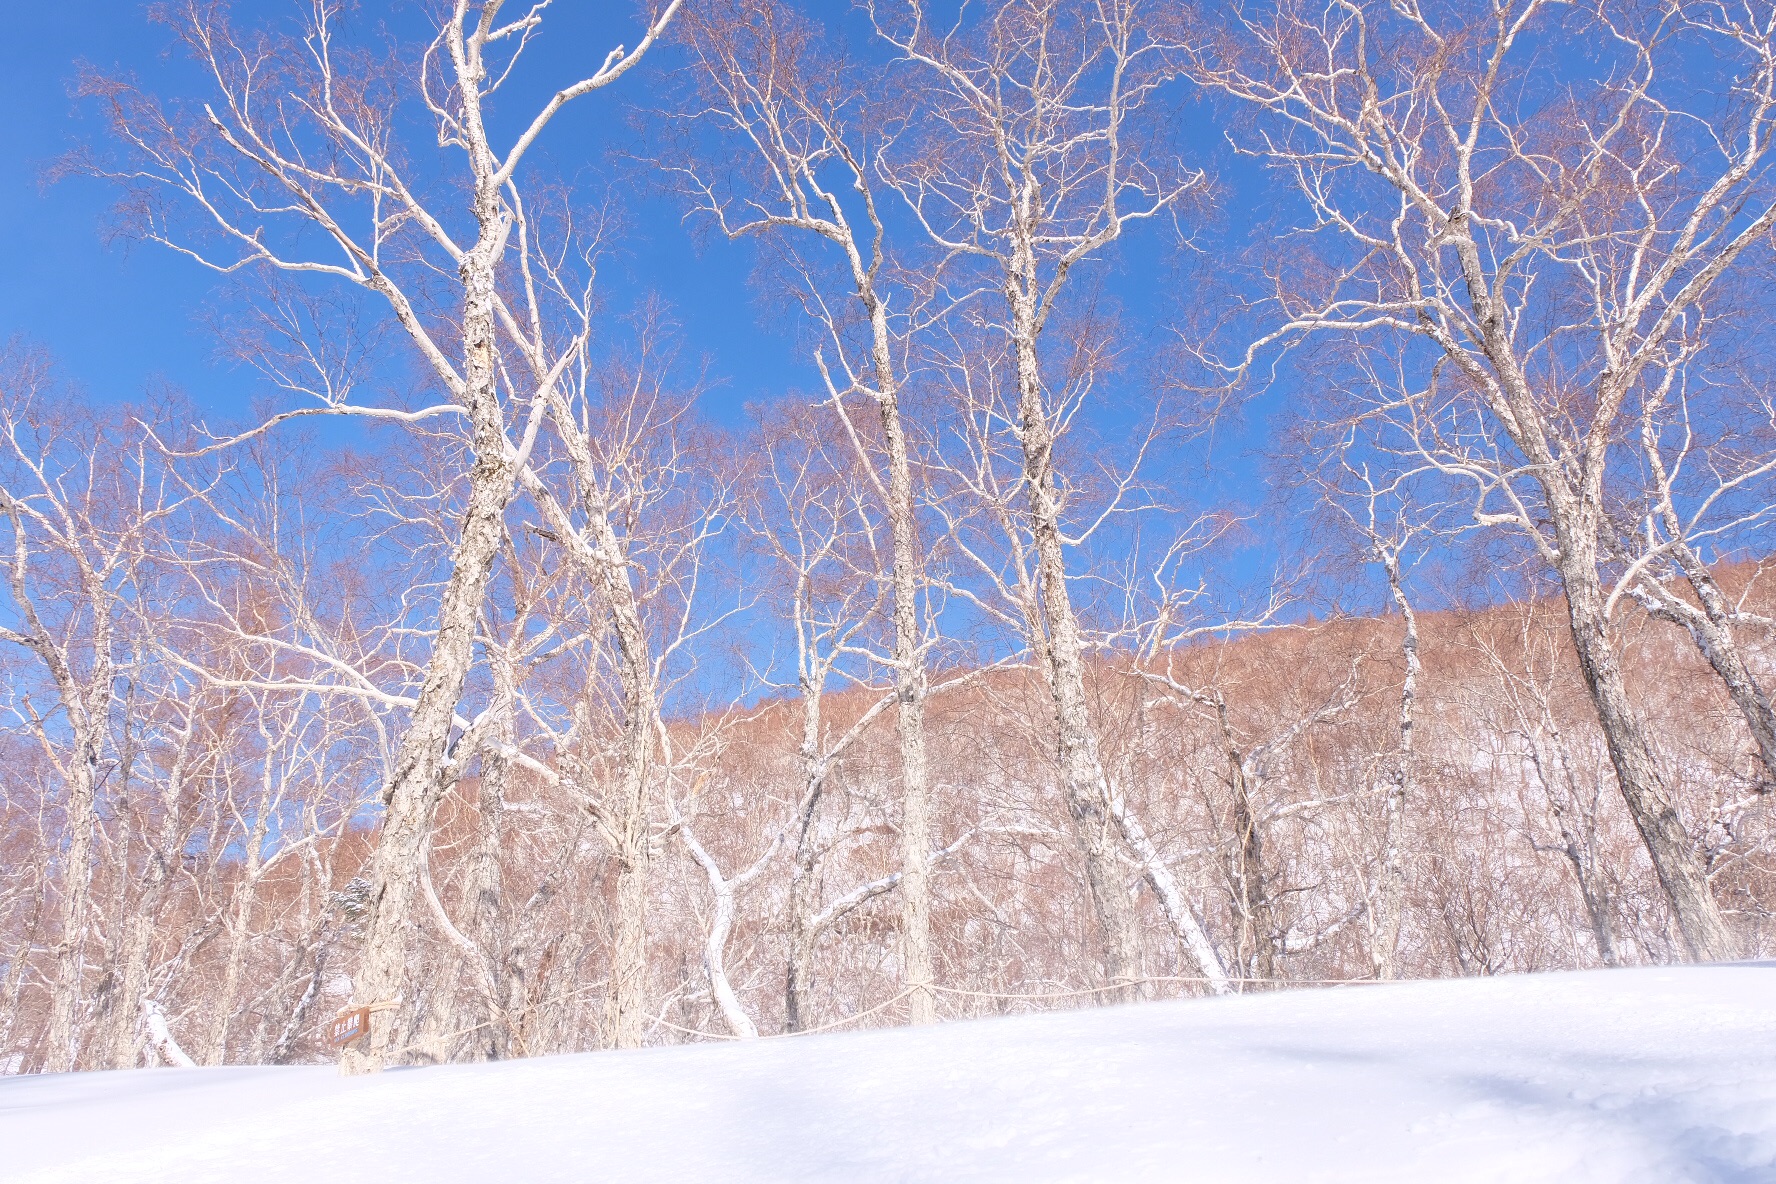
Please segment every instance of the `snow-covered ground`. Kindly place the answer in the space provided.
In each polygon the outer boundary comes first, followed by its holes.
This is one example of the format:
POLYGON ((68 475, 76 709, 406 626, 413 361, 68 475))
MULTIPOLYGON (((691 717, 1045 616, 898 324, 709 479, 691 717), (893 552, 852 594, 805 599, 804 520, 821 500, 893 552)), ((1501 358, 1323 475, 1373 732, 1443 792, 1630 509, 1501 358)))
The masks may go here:
POLYGON ((0 1080, 0 1180, 85 1182, 604 1181, 1410 1181, 1776 1182, 1776 963, 1530 976, 1297 992, 1062 1013, 894 1030, 392 1072, 373 1079, 339 1079, 330 1068, 157 1070, 0 1080))

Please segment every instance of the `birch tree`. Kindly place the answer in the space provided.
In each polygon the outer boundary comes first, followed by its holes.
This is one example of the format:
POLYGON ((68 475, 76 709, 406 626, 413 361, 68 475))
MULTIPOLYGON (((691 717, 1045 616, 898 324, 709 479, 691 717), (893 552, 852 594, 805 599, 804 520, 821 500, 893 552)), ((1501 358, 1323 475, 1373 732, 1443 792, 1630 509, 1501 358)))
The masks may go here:
POLYGON ((1522 0, 1475 14, 1458 5, 1347 3, 1324 9, 1287 2, 1234 15, 1204 57, 1197 76, 1243 108, 1253 121, 1235 144, 1275 168, 1303 201, 1300 230, 1326 249, 1326 267, 1280 267, 1272 297, 1280 322, 1246 356, 1309 334, 1395 335, 1418 344, 1423 375, 1392 409, 1409 449, 1471 491, 1476 522, 1513 531, 1562 582, 1576 651, 1627 802, 1693 959, 1733 958, 1737 947, 1661 768, 1646 722, 1624 681, 1601 548, 1613 499, 1625 497, 1616 444, 1642 406, 1691 369, 1711 334, 1728 330, 1728 278, 1756 264, 1776 218, 1769 182, 1771 117, 1776 114, 1776 47, 1766 18, 1719 3, 1676 4, 1649 11, 1611 3, 1577 6, 1522 0), (1549 37, 1587 40, 1610 64, 1581 79, 1560 79, 1531 68, 1532 47, 1549 37), (1700 88, 1688 62, 1710 61, 1700 88))
POLYGON ((921 613, 921 556, 911 446, 901 404, 907 373, 906 335, 926 303, 899 278, 889 257, 887 224, 877 202, 876 158, 886 138, 863 90, 868 74, 860 64, 828 49, 816 24, 775 0, 725 0, 694 9, 687 18, 698 81, 699 116, 721 136, 708 155, 723 161, 721 170, 699 161, 683 167, 698 206, 731 238, 772 235, 784 241, 790 269, 821 341, 814 354, 829 398, 886 513, 891 541, 890 578, 901 782, 901 943, 911 1023, 935 1019, 930 921, 929 853, 932 825, 924 723, 927 644, 921 613), (852 420, 858 401, 875 409, 875 431, 852 420), (746 167, 733 168, 735 144, 746 154, 746 167))
POLYGON ((1448 507, 1424 499, 1420 487, 1434 470, 1388 467, 1393 458, 1367 452, 1366 422, 1338 424, 1343 433, 1327 449, 1323 465, 1307 477, 1323 507, 1356 536, 1364 560, 1379 568, 1387 588, 1388 602, 1400 618, 1402 675, 1398 698, 1397 746, 1385 760, 1379 886, 1369 916, 1371 952, 1377 978, 1387 980, 1396 977, 1406 886, 1405 818, 1416 788, 1419 698, 1423 666, 1418 612, 1407 586, 1407 575, 1433 539, 1447 541, 1460 531, 1440 528, 1448 507))
MULTIPOLYGON (((654 4, 635 49, 616 48, 590 73, 553 94, 502 147, 488 125, 494 99, 543 27, 543 5, 506 20, 502 0, 458 0, 439 14, 435 36, 417 54, 390 62, 343 45, 340 5, 315 0, 298 10, 294 29, 236 30, 223 9, 191 2, 168 7, 165 17, 207 76, 212 97, 197 112, 172 112, 125 82, 92 77, 83 89, 108 107, 125 160, 92 166, 131 187, 137 232, 221 273, 265 271, 355 287, 378 301, 411 346, 440 402, 418 409, 353 403, 348 388, 331 387, 321 404, 283 413, 366 416, 408 422, 447 416, 462 423, 470 457, 461 474, 468 492, 431 632, 431 651, 387 784, 357 991, 365 1004, 391 1004, 403 996, 413 921, 415 883, 429 823, 447 783, 445 762, 456 710, 474 653, 475 627, 528 436, 507 429, 511 412, 534 423, 547 407, 551 387, 575 351, 569 347, 509 405, 501 393, 501 279, 527 244, 512 242, 521 185, 520 166, 554 118, 570 103, 615 82, 638 63, 664 33, 683 0, 654 4), (429 185, 434 167, 405 133, 422 110, 445 157, 441 184, 429 185), (431 307, 426 289, 437 275, 454 277, 449 298, 431 307)), ((381 1010, 365 1051, 346 1054, 353 1071, 379 1070, 403 1041, 381 1010)))
POLYGON ((864 900, 826 915, 819 902, 819 866, 823 853, 819 822, 832 775, 846 755, 891 704, 891 696, 879 696, 840 731, 827 712, 828 687, 833 680, 869 688, 865 643, 879 620, 883 590, 872 574, 874 527, 871 504, 858 468, 839 450, 845 446, 808 410, 791 408, 762 426, 764 462, 744 526, 770 561, 780 593, 773 597, 786 617, 794 641, 797 790, 789 842, 790 880, 786 902, 785 1024, 788 1031, 802 1030, 809 1020, 813 949, 823 930, 864 900))
POLYGON ((101 789, 118 762, 114 708, 130 650, 131 603, 141 597, 146 535, 182 505, 181 490, 169 488, 146 436, 64 409, 43 358, 13 350, 0 361, 0 522, 10 624, 0 629, 0 640, 29 654, 50 699, 33 705, 27 695, 20 700, 36 741, 60 784, 62 849, 59 855, 58 914, 47 1059, 51 1072, 75 1068, 83 1026, 78 1015, 84 996, 83 973, 94 914, 93 885, 101 857, 99 815, 101 789))
POLYGON ((1611 871, 1600 857, 1599 822, 1603 785, 1586 775, 1586 765, 1557 717, 1555 687, 1558 677, 1560 640, 1531 607, 1517 611, 1517 630, 1501 639, 1481 638, 1477 641, 1497 681, 1496 712, 1503 717, 1497 730, 1516 742, 1527 784, 1538 790, 1559 836, 1553 848, 1567 864, 1578 888, 1600 962, 1610 967, 1621 963, 1624 943, 1618 934, 1611 871))
MULTIPOLYGON (((614 749, 603 745, 587 698, 581 698, 576 719, 564 726, 546 724, 571 786, 618 863, 616 926, 606 1028, 618 1048, 639 1045, 646 1016, 648 873, 661 838, 656 820, 661 772, 676 762, 661 702, 672 686, 695 670, 694 646, 726 620, 744 600, 714 612, 706 599, 720 585, 706 560, 733 513, 737 468, 722 464, 700 436, 693 408, 698 387, 680 380, 666 327, 651 315, 638 322, 634 350, 596 367, 584 359, 548 395, 549 437, 535 465, 522 469, 521 484, 540 521, 535 525, 582 577, 601 620, 586 623, 594 637, 608 641, 608 665, 615 678, 615 702, 603 713, 617 733, 614 749)), ((590 295, 582 290, 577 306, 583 324, 590 324, 590 295)), ((533 351, 528 360, 533 373, 544 369, 544 354, 533 351)), ((557 276, 550 281, 565 300, 571 291, 557 276)))
POLYGON ((763 852, 747 867, 730 875, 723 872, 720 862, 698 838, 690 823, 684 819, 676 803, 672 803, 673 828, 706 876, 715 905, 704 942, 703 963, 713 999, 733 1035, 741 1039, 757 1038, 759 1031, 735 992, 727 971, 726 946, 733 927, 739 893, 757 880, 766 871, 780 847, 785 831, 779 830, 763 852))
POLYGON ((1712 668, 1747 726, 1761 771, 1753 783, 1762 794, 1776 788, 1776 713, 1768 688, 1748 659, 1739 636, 1750 622, 1703 557, 1705 547, 1719 552, 1752 542, 1776 510, 1771 478, 1776 477, 1776 404, 1752 382, 1733 383, 1750 398, 1710 399, 1714 406, 1692 408, 1692 398, 1675 376, 1647 399, 1640 410, 1639 434, 1646 484, 1639 523, 1620 540, 1625 562, 1610 596, 1613 603, 1626 591, 1652 616, 1682 627, 1712 668), (1697 424, 1698 414, 1717 421, 1697 424), (1677 589, 1688 586, 1688 598, 1677 589))
POLYGON ((1185 910, 1137 820, 1106 778, 1085 690, 1085 639, 1069 585, 1068 556, 1088 535, 1067 522, 1068 476, 1057 453, 1081 385, 1066 382, 1046 336, 1077 267, 1102 256, 1130 225, 1162 216, 1203 181, 1201 172, 1164 166, 1139 148, 1152 131, 1162 87, 1172 79, 1177 49, 1159 12, 1129 0, 1090 4, 1045 0, 1009 0, 943 29, 935 26, 923 0, 870 5, 877 32, 916 83, 919 110, 883 171, 936 249, 979 282, 982 330, 1004 350, 1016 405, 992 420, 1014 443, 1021 462, 1016 530, 1028 533, 1031 582, 1022 592, 1027 643, 1040 662, 1053 700, 1057 758, 1104 944, 1104 969, 1111 984, 1139 977, 1140 944, 1117 856, 1122 847, 1130 849, 1198 968, 1211 981, 1224 978, 1196 919, 1185 910))

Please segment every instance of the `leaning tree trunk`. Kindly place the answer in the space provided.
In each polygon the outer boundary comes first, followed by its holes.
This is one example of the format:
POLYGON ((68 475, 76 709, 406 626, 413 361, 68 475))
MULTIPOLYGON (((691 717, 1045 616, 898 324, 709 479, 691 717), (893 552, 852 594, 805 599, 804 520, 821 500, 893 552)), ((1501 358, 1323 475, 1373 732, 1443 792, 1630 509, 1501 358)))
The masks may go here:
POLYGON ((1126 850, 1141 870, 1144 879, 1155 896, 1184 956, 1193 964, 1210 992, 1217 995, 1230 993, 1233 988, 1223 963, 1161 854, 1120 792, 1111 785, 1108 796, 1111 813, 1126 850))
POLYGON ((1573 519, 1587 516, 1570 512, 1553 514, 1560 544, 1559 563, 1576 654, 1602 728, 1623 798, 1647 849, 1689 956, 1698 961, 1730 960, 1738 956, 1737 945, 1715 901, 1703 865, 1662 780, 1642 720, 1628 693, 1610 630, 1597 571, 1595 530, 1575 529, 1573 519))
POLYGON ((1080 629, 1070 602, 1060 524, 1060 506, 1053 473, 1053 437, 1047 417, 1035 340, 1034 297, 1016 288, 1010 294, 1014 310, 1020 424, 1024 477, 1029 489, 1029 517, 1039 576, 1044 642, 1032 646, 1047 657, 1046 674, 1056 721, 1057 753, 1067 806, 1085 865, 1088 888, 1100 933, 1106 978, 1117 987, 1109 999, 1131 1000, 1140 970, 1140 947, 1135 915, 1117 856, 1116 830, 1085 693, 1080 629))
MULTIPOLYGON (((1511 319, 1495 306, 1495 291, 1487 279, 1479 247, 1468 229, 1468 215, 1461 211, 1452 244, 1458 255, 1485 349, 1501 385, 1492 409, 1532 466, 1556 538, 1551 560, 1562 582, 1576 656, 1605 737, 1621 793, 1645 845, 1690 958, 1705 961, 1735 958, 1736 944, 1713 897, 1702 863, 1663 783, 1643 722, 1628 693, 1613 642, 1598 568, 1598 542, 1603 513, 1603 479, 1610 438, 1595 424, 1581 452, 1558 456, 1549 440, 1546 421, 1510 339, 1511 319)), ((1600 405, 1618 404, 1623 392, 1619 377, 1605 376, 1607 385, 1597 392, 1600 405)))
MULTIPOLYGON (((468 502, 440 604, 432 651, 410 724, 398 747, 394 770, 383 793, 385 812, 380 838, 372 859, 364 944, 352 993, 359 1005, 392 1004, 405 994, 418 870, 439 798, 447 788, 444 759, 454 716, 472 660, 479 611, 500 544, 505 511, 515 480, 496 385, 495 269, 506 239, 506 224, 492 186, 483 181, 474 201, 481 236, 460 267, 465 288, 463 330, 465 356, 464 395, 471 424, 474 459, 468 474, 468 502)), ((373 1072, 400 1054, 402 1009, 391 1006, 373 1013, 368 1049, 347 1051, 342 1061, 344 1072, 373 1072)))
POLYGON ((1723 684, 1751 732, 1764 773, 1760 787, 1766 792, 1776 790, 1776 711, 1768 694, 1745 661, 1733 632, 1733 611, 1712 572, 1689 543, 1671 493, 1672 479, 1663 458, 1654 419, 1650 415, 1642 420, 1643 454, 1662 494, 1657 511, 1671 540, 1673 555, 1697 599, 1697 605, 1690 605, 1651 579, 1649 588, 1640 598, 1650 613, 1682 625, 1723 684))

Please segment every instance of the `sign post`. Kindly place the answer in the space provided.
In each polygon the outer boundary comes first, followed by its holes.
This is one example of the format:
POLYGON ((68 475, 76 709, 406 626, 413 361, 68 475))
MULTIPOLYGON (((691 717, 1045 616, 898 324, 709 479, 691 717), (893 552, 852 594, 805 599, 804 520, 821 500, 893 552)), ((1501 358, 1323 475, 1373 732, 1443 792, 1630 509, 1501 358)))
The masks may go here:
POLYGON ((370 1030, 370 1007, 363 1006, 354 1009, 342 1010, 329 1025, 327 1031, 328 1043, 333 1047, 343 1049, 355 1041, 367 1037, 370 1030))

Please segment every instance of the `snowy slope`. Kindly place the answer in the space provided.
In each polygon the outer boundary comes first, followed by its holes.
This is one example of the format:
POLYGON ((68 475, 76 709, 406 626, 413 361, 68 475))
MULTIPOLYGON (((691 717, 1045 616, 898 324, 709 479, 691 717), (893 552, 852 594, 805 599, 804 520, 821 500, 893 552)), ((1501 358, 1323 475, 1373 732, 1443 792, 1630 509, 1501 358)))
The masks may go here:
POLYGON ((374 1079, 339 1079, 330 1068, 139 1071, 0 1080, 0 1179, 8 1181, 305 1181, 885 1181, 1455 1181, 1776 1182, 1776 964, 1566 974, 1352 988, 1157 1004, 896 1030, 393 1072, 374 1079))

